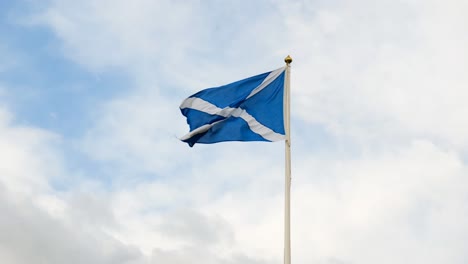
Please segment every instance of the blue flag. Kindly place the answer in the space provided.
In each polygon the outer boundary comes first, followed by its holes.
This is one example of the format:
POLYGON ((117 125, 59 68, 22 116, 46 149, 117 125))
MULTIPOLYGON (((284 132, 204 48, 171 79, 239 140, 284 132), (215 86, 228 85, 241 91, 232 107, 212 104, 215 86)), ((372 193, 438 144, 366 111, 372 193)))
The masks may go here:
POLYGON ((226 141, 277 141, 285 139, 285 135, 283 111, 283 100, 285 72, 286 66, 276 70, 258 75, 219 87, 206 89, 192 95, 183 101, 180 107, 182 114, 186 117, 191 131, 180 139, 192 146, 196 143, 208 144, 226 141))

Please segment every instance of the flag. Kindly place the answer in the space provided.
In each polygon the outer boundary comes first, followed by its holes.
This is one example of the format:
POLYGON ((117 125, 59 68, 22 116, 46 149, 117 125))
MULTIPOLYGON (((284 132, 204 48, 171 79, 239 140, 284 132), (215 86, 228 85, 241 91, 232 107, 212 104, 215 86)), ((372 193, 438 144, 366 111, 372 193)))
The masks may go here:
POLYGON ((180 139, 185 142, 191 147, 196 143, 208 144, 226 141, 279 141, 285 139, 284 116, 283 112, 284 82, 286 66, 279 69, 261 74, 218 87, 206 89, 192 95, 183 101, 180 107, 182 114, 187 118, 187 122, 191 131, 180 139))

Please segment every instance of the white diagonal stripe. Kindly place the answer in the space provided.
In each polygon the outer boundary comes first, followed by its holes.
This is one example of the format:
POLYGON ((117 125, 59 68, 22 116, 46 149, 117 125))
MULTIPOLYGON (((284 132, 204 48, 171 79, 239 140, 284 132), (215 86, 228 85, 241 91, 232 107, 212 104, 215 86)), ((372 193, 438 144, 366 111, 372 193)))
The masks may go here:
POLYGON ((242 118, 242 119, 248 123, 250 129, 257 134, 270 141, 279 141, 285 139, 285 136, 281 134, 275 132, 269 128, 265 126, 259 122, 251 115, 245 110, 240 108, 236 108, 233 112, 233 116, 242 118))
POLYGON ((181 105, 180 104, 180 109, 183 109, 188 108, 197 110, 206 113, 213 115, 220 115, 226 117, 228 117, 221 111, 224 110, 200 98, 194 97, 190 97, 183 101, 181 105))
MULTIPOLYGON (((180 108, 182 109, 187 108, 197 110, 208 114, 215 115, 219 115, 227 118, 231 116, 242 118, 245 122, 246 121, 250 129, 255 133, 270 141, 277 141, 285 139, 284 135, 275 132, 269 128, 265 126, 259 122, 251 115, 244 109, 227 107, 222 109, 200 98, 192 97, 187 99, 181 104, 180 108)), ((211 124, 207 124, 197 128, 187 134, 180 139, 182 140, 186 140, 197 134, 205 132, 209 129, 216 124, 225 120, 225 119, 218 121, 211 124)))
POLYGON ((262 90, 277 78, 286 68, 286 66, 285 66, 271 72, 270 73, 263 81, 262 83, 253 90, 252 91, 246 98, 247 99, 251 97, 256 94, 262 90))

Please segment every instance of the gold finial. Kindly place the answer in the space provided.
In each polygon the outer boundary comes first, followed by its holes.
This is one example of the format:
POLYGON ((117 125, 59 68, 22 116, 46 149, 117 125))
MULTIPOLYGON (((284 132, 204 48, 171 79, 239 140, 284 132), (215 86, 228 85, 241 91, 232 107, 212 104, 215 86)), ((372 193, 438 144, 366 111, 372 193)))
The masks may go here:
POLYGON ((291 57, 288 55, 284 60, 287 65, 288 63, 288 65, 293 61, 291 57))

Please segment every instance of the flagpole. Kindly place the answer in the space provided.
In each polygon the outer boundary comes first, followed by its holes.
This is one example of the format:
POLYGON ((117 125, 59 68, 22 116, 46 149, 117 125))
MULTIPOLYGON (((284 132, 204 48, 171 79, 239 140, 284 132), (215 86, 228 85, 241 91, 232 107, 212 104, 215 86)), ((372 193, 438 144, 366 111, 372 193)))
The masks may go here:
POLYGON ((288 55, 284 60, 286 64, 285 88, 284 99, 285 108, 284 113, 285 133, 286 137, 285 142, 285 199, 284 240, 284 264, 291 264, 291 250, 290 227, 290 201, 291 179, 291 155, 290 150, 291 146, 290 127, 290 65, 293 59, 288 55))

